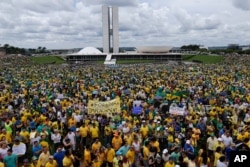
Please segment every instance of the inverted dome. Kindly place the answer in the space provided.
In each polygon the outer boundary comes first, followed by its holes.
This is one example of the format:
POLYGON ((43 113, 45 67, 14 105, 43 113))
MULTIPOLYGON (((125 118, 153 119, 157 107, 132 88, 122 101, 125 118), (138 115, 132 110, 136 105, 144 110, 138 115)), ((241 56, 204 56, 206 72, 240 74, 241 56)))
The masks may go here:
POLYGON ((86 47, 82 49, 76 54, 83 55, 95 55, 102 54, 102 52, 96 48, 92 47, 86 47))
POLYGON ((136 47, 138 53, 167 53, 174 47, 170 46, 140 46, 136 47))

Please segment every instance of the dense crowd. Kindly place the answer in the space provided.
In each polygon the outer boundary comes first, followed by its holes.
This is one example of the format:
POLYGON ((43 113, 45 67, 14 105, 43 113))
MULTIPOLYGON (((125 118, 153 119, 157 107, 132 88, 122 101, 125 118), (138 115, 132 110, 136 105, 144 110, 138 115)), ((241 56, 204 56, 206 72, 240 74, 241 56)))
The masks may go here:
POLYGON ((0 135, 0 166, 11 167, 20 166, 33 167, 128 167, 224 167, 228 165, 231 151, 250 151, 250 72, 249 56, 245 55, 236 59, 232 56, 226 56, 222 64, 191 64, 187 65, 165 64, 149 64, 121 65, 113 68, 100 65, 72 65, 68 64, 56 65, 36 65, 27 57, 11 57, 1 58, 0 71, 0 124, 1 128, 0 135), (89 100, 108 101, 114 99, 119 99, 121 103, 120 110, 111 114, 88 114, 88 104, 89 100), (182 109, 186 112, 177 115, 170 112, 171 105, 182 109))

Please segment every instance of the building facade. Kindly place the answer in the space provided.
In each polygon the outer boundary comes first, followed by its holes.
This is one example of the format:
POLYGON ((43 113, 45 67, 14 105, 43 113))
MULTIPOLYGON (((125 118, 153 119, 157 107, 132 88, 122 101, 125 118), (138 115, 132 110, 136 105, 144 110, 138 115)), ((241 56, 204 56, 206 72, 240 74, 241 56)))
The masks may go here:
POLYGON ((106 5, 102 6, 102 19, 103 37, 103 52, 106 53, 119 53, 119 20, 118 11, 118 7, 116 7, 104 6, 106 5))

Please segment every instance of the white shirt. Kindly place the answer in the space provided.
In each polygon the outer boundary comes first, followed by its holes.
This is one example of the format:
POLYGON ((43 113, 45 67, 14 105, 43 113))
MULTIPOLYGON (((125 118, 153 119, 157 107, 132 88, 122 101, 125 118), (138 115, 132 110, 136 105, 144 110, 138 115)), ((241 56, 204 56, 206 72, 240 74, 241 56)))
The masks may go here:
POLYGON ((231 136, 227 137, 227 136, 223 134, 221 137, 223 140, 223 142, 225 146, 226 147, 230 146, 233 142, 232 137, 231 136))
POLYGON ((137 143, 133 142, 132 144, 134 147, 135 151, 139 152, 140 150, 140 143, 138 141, 137 143))
POLYGON ((56 133, 52 133, 51 136, 51 140, 53 140, 53 143, 60 143, 61 139, 61 137, 60 133, 54 134, 56 133))
POLYGON ((75 142, 75 133, 71 132, 72 133, 68 133, 67 135, 70 140, 70 141, 74 146, 75 142))
POLYGON ((26 145, 23 143, 21 142, 17 145, 14 144, 12 148, 13 152, 13 154, 20 155, 24 155, 26 152, 26 145))
POLYGON ((226 167, 228 166, 224 163, 218 160, 217 163, 216 167, 226 167))
POLYGON ((6 149, 0 148, 0 154, 3 159, 7 154, 7 150, 10 148, 8 147, 4 148, 6 149))

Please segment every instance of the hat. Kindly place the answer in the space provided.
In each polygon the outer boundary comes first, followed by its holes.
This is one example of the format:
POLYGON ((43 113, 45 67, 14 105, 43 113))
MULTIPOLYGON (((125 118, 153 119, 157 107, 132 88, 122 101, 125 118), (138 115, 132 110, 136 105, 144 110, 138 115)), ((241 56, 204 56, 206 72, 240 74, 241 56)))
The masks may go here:
POLYGON ((219 139, 217 140, 222 142, 224 140, 221 138, 217 138, 219 139))
POLYGON ((27 158, 23 160, 23 163, 29 163, 29 160, 27 158))
POLYGON ((53 156, 49 156, 49 159, 54 159, 54 157, 53 156))
POLYGON ((163 154, 165 154, 169 152, 167 151, 169 150, 165 149, 163 150, 163 154))
POLYGON ((160 127, 156 127, 158 128, 155 130, 160 131, 160 127))
POLYGON ((76 131, 79 131, 79 128, 76 128, 76 131))
POLYGON ((105 146, 108 148, 112 147, 111 146, 109 143, 105 146))
POLYGON ((143 120, 142 119, 142 123, 145 123, 147 121, 143 120))
POLYGON ((186 144, 190 144, 190 140, 188 140, 187 139, 186 144))
POLYGON ((157 121, 157 123, 162 123, 159 121, 157 121))
POLYGON ((157 120, 154 120, 154 122, 157 122, 157 120))

